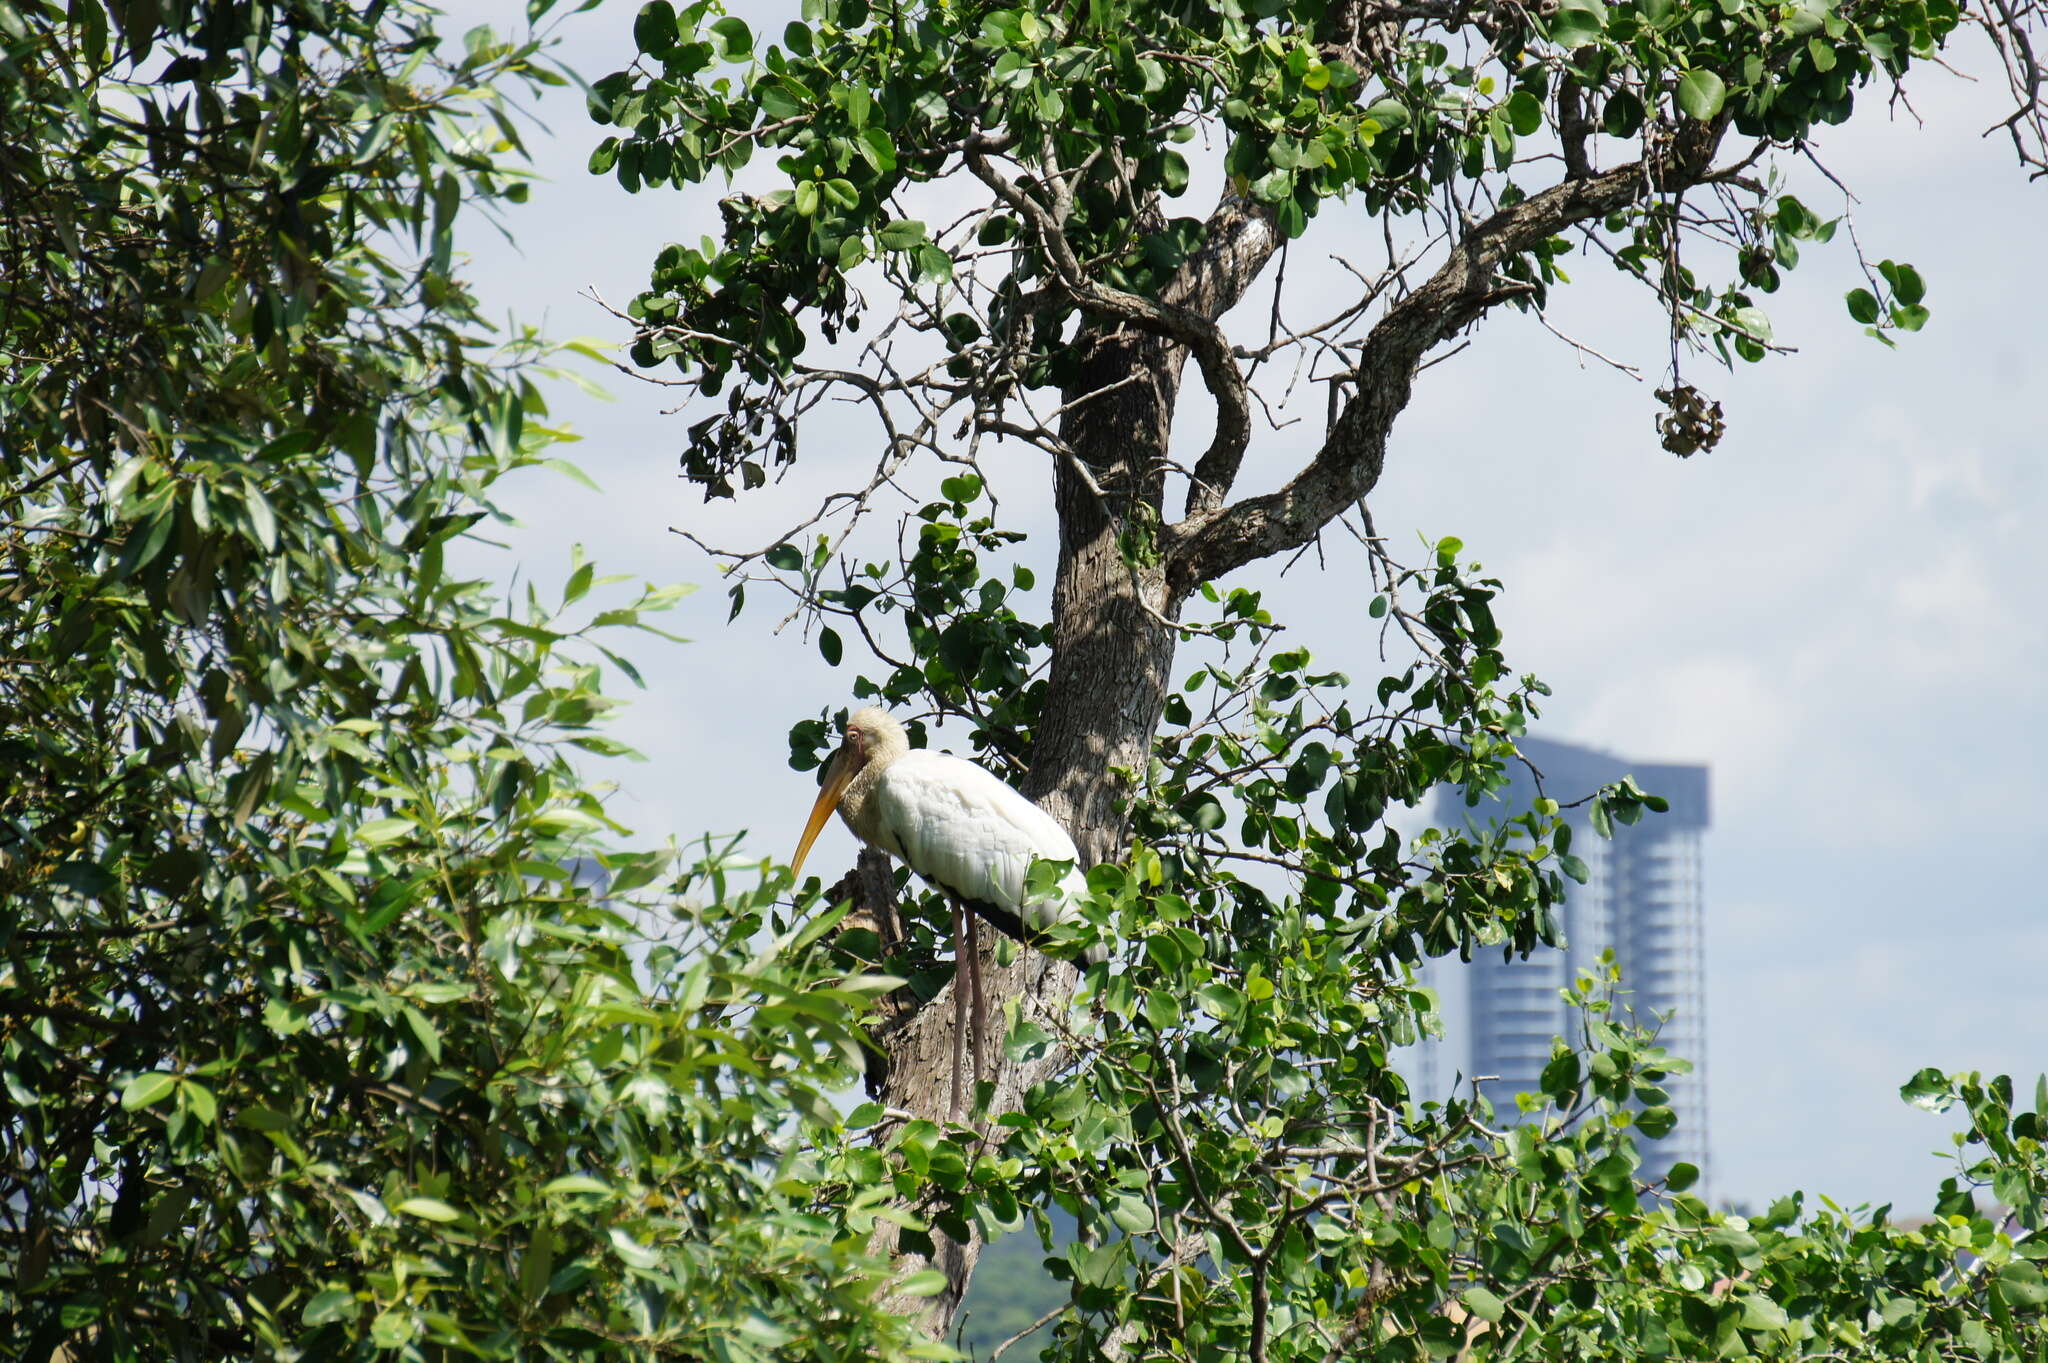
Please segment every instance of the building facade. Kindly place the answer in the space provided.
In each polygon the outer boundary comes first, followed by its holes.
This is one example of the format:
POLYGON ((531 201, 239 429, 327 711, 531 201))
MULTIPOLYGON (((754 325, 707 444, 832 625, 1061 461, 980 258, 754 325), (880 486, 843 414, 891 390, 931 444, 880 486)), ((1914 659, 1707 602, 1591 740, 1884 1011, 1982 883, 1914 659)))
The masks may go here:
MULTIPOLYGON (((1709 814, 1707 767, 1635 763, 1597 751, 1528 737, 1517 745, 1542 774, 1543 792, 1563 804, 1630 774, 1642 790, 1670 801, 1668 814, 1647 814, 1635 825, 1617 825, 1611 842, 1591 832, 1587 807, 1563 811, 1573 826, 1572 849, 1590 868, 1586 885, 1567 883, 1568 897, 1559 918, 1566 946, 1503 962, 1498 951, 1480 952, 1471 963, 1434 962, 1427 977, 1445 1001, 1446 1036, 1419 1059, 1418 1077, 1428 1097, 1472 1076, 1494 1076, 1482 1085, 1498 1113, 1513 1113, 1515 1093, 1536 1091, 1556 1036, 1581 1044, 1576 1016, 1559 994, 1581 971, 1593 970, 1602 951, 1612 949, 1623 973, 1616 1011, 1658 1029, 1658 1044, 1695 1068, 1665 1081, 1679 1125, 1661 1141, 1643 1141, 1641 1179, 1660 1178, 1675 1162, 1688 1162, 1708 1175, 1708 1104, 1701 845, 1709 814)), ((1510 816, 1526 809, 1539 792, 1532 774, 1520 766, 1501 803, 1467 807, 1454 787, 1440 791, 1435 821, 1446 827, 1510 816)))

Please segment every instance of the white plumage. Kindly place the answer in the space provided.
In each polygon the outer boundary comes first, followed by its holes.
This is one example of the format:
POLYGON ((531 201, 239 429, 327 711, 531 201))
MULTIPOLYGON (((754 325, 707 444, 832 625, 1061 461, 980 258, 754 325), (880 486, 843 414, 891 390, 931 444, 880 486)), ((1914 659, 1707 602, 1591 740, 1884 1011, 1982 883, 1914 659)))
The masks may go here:
POLYGON ((1078 850, 1064 829, 1046 812, 976 764, 943 752, 907 751, 884 769, 874 788, 876 836, 869 840, 945 891, 969 902, 1001 910, 1038 929, 1060 918, 1066 897, 1087 892, 1079 868, 1069 869, 1052 895, 1026 904, 1027 875, 1034 860, 1078 862, 1078 850))
MULTIPOLYGON (((813 842, 835 808, 858 838, 904 863, 951 898, 955 906, 955 1070, 952 1108, 961 1114, 962 1049, 969 1031, 973 1033, 973 1068, 979 1081, 985 1026, 980 982, 975 964, 977 915, 988 917, 1007 933, 1024 939, 1066 916, 1069 901, 1087 892, 1073 839, 1049 814, 976 764, 944 753, 910 750, 903 726, 879 708, 868 707, 849 717, 846 739, 825 769, 823 784, 791 865, 797 875, 813 842), (1049 893, 1027 896, 1030 867, 1038 860, 1070 863, 1049 893)), ((1107 948, 1095 945, 1084 954, 1091 964, 1106 959, 1107 948)))

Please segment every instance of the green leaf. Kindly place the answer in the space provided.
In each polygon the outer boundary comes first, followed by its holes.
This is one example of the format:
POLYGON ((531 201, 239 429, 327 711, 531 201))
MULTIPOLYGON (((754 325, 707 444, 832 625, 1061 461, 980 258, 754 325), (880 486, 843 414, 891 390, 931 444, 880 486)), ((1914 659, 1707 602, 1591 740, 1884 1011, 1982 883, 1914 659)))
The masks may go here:
POLYGON ((1110 1215, 1115 1224, 1128 1233, 1135 1235, 1147 1234, 1153 1229, 1155 1222, 1151 1207, 1146 1200, 1133 1194, 1123 1193, 1116 1195, 1111 1204, 1110 1215))
POLYGON ((137 1074, 124 1083, 121 1095, 121 1105, 123 1109, 132 1111, 142 1109, 152 1105, 171 1092, 178 1082, 178 1075, 157 1071, 137 1074))
POLYGON ((1475 1286, 1466 1290, 1460 1298, 1471 1314, 1496 1325, 1502 1320, 1505 1309, 1503 1301, 1491 1291, 1483 1287, 1475 1286))
POLYGON ((1582 1062, 1577 1052, 1561 1048, 1543 1068, 1540 1077, 1541 1089, 1561 1105, 1567 1103, 1579 1087, 1583 1076, 1582 1062))
POLYGON ((714 22, 711 26, 711 31, 718 39, 725 58, 733 63, 750 61, 753 54, 753 37, 745 21, 735 16, 727 16, 714 22))
POLYGON ((657 54, 675 47, 679 41, 679 30, 675 10, 669 0, 651 0, 639 10, 633 25, 633 35, 636 48, 642 53, 657 54))
POLYGON ((1705 1234, 1710 1243, 1730 1249, 1745 1265, 1760 1251, 1759 1243, 1751 1233, 1737 1227, 1723 1224, 1710 1227, 1705 1234))
POLYGON ((308 1326, 319 1326, 338 1321, 355 1319, 359 1311, 359 1305, 355 1296, 351 1291, 341 1288, 328 1288, 314 1295, 301 1311, 301 1321, 308 1326))
POLYGON ((1804 37, 1817 32, 1822 28, 1833 9, 1832 0, 1794 0, 1786 9, 1786 16, 1782 22, 1786 31, 1795 36, 1804 37))
POLYGON ((131 493, 138 485, 144 472, 153 470, 155 461, 151 455, 139 454, 128 457, 107 480, 104 501, 121 513, 126 513, 131 493))
POLYGON ((1953 1094, 1945 1076, 1940 1070, 1931 1067, 1920 1070, 1900 1088, 1900 1096, 1907 1102, 1932 1112, 1946 1111, 1953 1104, 1953 1094))
POLYGON ((1771 341, 1773 333, 1768 315, 1761 309, 1754 307, 1740 307, 1733 310, 1730 319, 1742 332, 1761 341, 1771 341))
POLYGON ((839 666, 843 655, 843 645, 840 636, 828 626, 820 630, 818 643, 820 654, 829 666, 839 666))
POLYGON ((1596 42, 1604 36, 1608 15, 1603 0, 1565 0, 1550 21, 1550 38, 1563 47, 1574 48, 1596 42))
POLYGON ((1852 318, 1859 323, 1874 323, 1877 319, 1880 311, 1878 302, 1874 295, 1866 289, 1859 287, 1848 292, 1845 299, 1848 311, 1852 318))
POLYGON ((211 1090, 191 1078, 181 1078, 179 1082, 179 1101, 181 1106, 191 1113, 194 1118, 203 1124, 213 1124, 217 1111, 217 1101, 211 1090))
POLYGON ((1539 131, 1543 125, 1543 106, 1536 96, 1525 90, 1517 90, 1507 101, 1506 108, 1513 130, 1518 136, 1527 137, 1539 131))
POLYGON ((1252 182, 1250 189, 1252 197, 1263 203, 1275 203, 1291 195, 1294 184, 1294 173, 1290 168, 1275 168, 1262 175, 1252 182))
POLYGON ((911 219, 897 219, 886 223, 878 229, 876 234, 878 243, 884 250, 901 251, 915 249, 927 240, 927 228, 923 221, 911 219))
POLYGON ((2014 1258, 2001 1267, 1998 1274, 1999 1290, 2010 1304, 2023 1309, 2048 1307, 2048 1282, 2039 1266, 2024 1259, 2014 1258))
POLYGON ((948 1288, 948 1280, 945 1272, 935 1269, 927 1269, 912 1274, 893 1284, 890 1291, 895 1295, 917 1298, 936 1296, 948 1288))
POLYGON ((1636 1114, 1635 1124, 1645 1135, 1655 1139, 1661 1139, 1676 1127, 1677 1121, 1674 1109, 1668 1106, 1660 1105, 1646 1108, 1636 1114))
POLYGON ((651 1269, 660 1263, 659 1254, 639 1241, 624 1227, 614 1226, 609 1232, 609 1239, 614 1251, 622 1261, 632 1268, 651 1269))
POLYGON ((397 1203, 393 1209, 399 1213, 438 1223, 454 1222, 461 1218, 461 1213, 444 1201, 433 1197, 415 1196, 397 1203))
POLYGON ((1726 101, 1726 87, 1720 76, 1711 70, 1702 68, 1689 71, 1679 80, 1676 91, 1677 103, 1684 113, 1697 120, 1709 121, 1719 114, 1726 101))
POLYGON ((1698 1182, 1700 1171, 1696 1165, 1681 1161, 1673 1164, 1666 1176, 1666 1185, 1669 1191, 1675 1193, 1686 1191, 1698 1182))
POLYGON ((252 482, 243 486, 242 493, 256 541, 266 552, 275 552, 278 542, 278 525, 275 511, 261 488, 252 482))
POLYGON ((1632 139, 1643 126, 1645 109, 1641 98, 1632 91, 1622 89, 1608 98, 1602 110, 1602 128, 1609 136, 1621 139, 1632 139))
POLYGON ((803 557, 801 551, 786 542, 775 546, 767 551, 765 558, 770 567, 785 572, 793 572, 800 571, 803 565, 803 557))
POLYGON ((1195 992, 1196 1001, 1210 1016, 1224 1022, 1232 1021, 1243 1009, 1244 999, 1239 990, 1229 984, 1218 981, 1199 986, 1195 992))
POLYGON ((1410 115, 1406 106, 1393 98, 1384 98, 1368 107, 1365 116, 1385 132, 1395 131, 1410 123, 1410 115))
POLYGON ((953 277, 954 263, 952 257, 938 246, 926 244, 916 249, 918 283, 944 283, 953 277))
POLYGON ((576 1174, 558 1177, 541 1186, 540 1193, 549 1196, 584 1194, 609 1195, 612 1190, 608 1184, 587 1175, 576 1174))
POLYGON ((415 1325, 411 1312, 395 1308, 382 1312, 373 1320, 370 1335, 372 1344, 380 1349, 393 1350, 401 1348, 409 1342, 415 1333, 415 1325))
POLYGON ((417 820, 403 817, 386 817, 368 820, 356 829, 356 839, 368 846, 383 846, 403 838, 417 828, 417 820))

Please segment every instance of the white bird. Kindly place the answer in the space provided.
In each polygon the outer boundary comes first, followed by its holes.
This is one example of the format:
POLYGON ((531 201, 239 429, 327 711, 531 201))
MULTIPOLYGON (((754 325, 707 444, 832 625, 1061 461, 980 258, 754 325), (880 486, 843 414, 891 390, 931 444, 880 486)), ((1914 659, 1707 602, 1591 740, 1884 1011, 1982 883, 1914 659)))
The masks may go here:
MULTIPOLYGON (((962 1048, 972 1026, 974 1080, 980 1083, 986 1022, 977 962, 977 917, 986 917, 1007 934, 1023 942, 1064 915, 1069 899, 1087 893, 1074 842, 1051 815, 976 764, 946 753, 910 749, 904 727, 884 710, 868 706, 849 717, 844 744, 832 756, 792 863, 793 877, 799 875, 806 855, 835 808, 857 838, 899 860, 937 887, 953 902, 956 965, 953 1112, 961 1116, 962 1048), (1070 864, 1050 893, 1028 894, 1028 872, 1036 860, 1070 864)), ((1084 954, 1090 964, 1106 959, 1107 949, 1097 945, 1084 954)))

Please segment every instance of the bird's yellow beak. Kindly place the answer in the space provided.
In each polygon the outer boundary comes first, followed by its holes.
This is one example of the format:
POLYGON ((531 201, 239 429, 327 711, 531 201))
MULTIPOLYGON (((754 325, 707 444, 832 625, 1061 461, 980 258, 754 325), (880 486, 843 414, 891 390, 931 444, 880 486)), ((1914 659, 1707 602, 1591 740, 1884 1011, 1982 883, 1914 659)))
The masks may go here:
POLYGON ((811 811, 791 865, 793 885, 800 883, 801 869, 811 847, 836 808, 846 788, 858 769, 843 745, 828 763, 820 793, 811 811))

